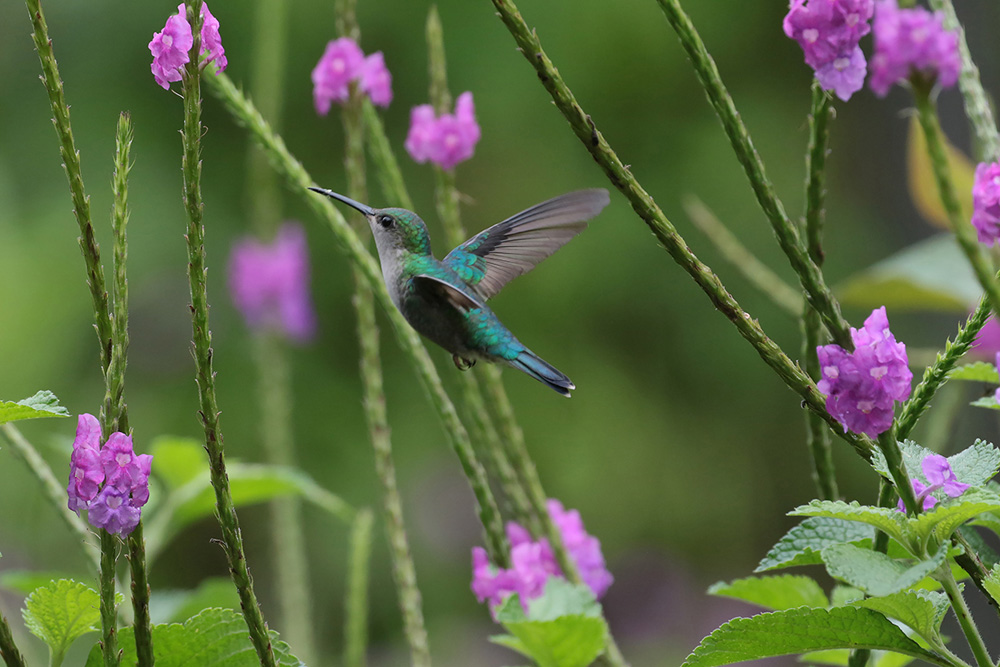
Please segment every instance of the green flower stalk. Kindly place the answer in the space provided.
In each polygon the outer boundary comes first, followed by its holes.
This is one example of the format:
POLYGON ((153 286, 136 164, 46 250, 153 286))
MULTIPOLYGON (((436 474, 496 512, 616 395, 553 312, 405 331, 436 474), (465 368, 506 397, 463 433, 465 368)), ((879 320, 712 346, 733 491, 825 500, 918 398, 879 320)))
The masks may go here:
POLYGON ((934 103, 931 99, 930 85, 923 82, 914 82, 913 90, 918 112, 918 116, 925 138, 940 197, 957 241, 968 259, 988 299, 993 312, 1000 318, 1000 283, 996 278, 988 256, 978 242, 974 230, 969 221, 964 218, 951 176, 944 147, 944 142, 934 103))
MULTIPOLYGON (((829 140, 829 124, 833 111, 829 95, 823 91, 818 82, 814 81, 812 88, 812 108, 809 120, 810 134, 807 156, 806 205, 804 217, 804 234, 810 259, 820 268, 823 262, 822 233, 824 219, 825 175, 826 158, 829 140)), ((806 413, 807 443, 812 454, 814 475, 820 498, 833 500, 839 497, 832 455, 829 431, 815 413, 806 413)), ((806 371, 815 381, 822 377, 816 348, 822 343, 823 329, 820 315, 808 301, 803 307, 801 324, 803 333, 802 354, 806 364, 806 371)))
POLYGON ((765 172, 764 166, 721 78, 714 62, 689 18, 683 11, 678 0, 657 0, 668 21, 677 34, 713 107, 750 182, 759 203, 770 223, 781 248, 788 258, 799 279, 808 300, 818 312, 835 342, 849 351, 852 345, 848 325, 841 315, 839 304, 826 284, 820 269, 810 256, 795 226, 788 217, 765 172))
POLYGON ((763 331, 751 315, 742 309, 711 269, 697 258, 649 194, 643 188, 606 141, 593 120, 581 107, 542 47, 536 32, 529 28, 511 0, 493 0, 494 6, 526 58, 535 69, 540 80, 575 133, 613 184, 628 200, 638 215, 648 226, 669 254, 695 281, 716 307, 754 348, 768 366, 777 373, 784 383, 803 399, 804 405, 821 416, 839 437, 847 441, 864 460, 870 460, 874 446, 869 438, 842 431, 842 426, 826 411, 824 399, 811 380, 763 331))
POLYGON ((25 660, 16 645, 9 625, 5 616, 0 612, 0 656, 8 667, 26 667, 25 660))
POLYGON ((369 567, 371 552, 373 515, 369 509, 363 508, 356 513, 351 527, 346 606, 344 664, 349 667, 359 667, 365 665, 365 654, 367 643, 368 595, 369 567))
MULTIPOLYGON (((507 450, 512 447, 512 439, 502 441, 487 409, 482 390, 473 373, 463 373, 460 377, 464 398, 472 419, 474 433, 489 453, 511 508, 514 520, 530 529, 537 536, 543 531, 540 517, 546 516, 543 493, 540 506, 533 507, 525 490, 524 480, 519 478, 507 450)), ((436 7, 432 6, 429 12, 426 27, 430 79, 429 94, 431 104, 438 115, 447 113, 453 105, 447 82, 447 73, 442 26, 436 7)), ((457 247, 465 241, 467 236, 460 217, 459 197, 454 170, 434 165, 436 208, 445 232, 446 242, 449 247, 457 247)), ((491 393, 505 393, 499 373, 485 373, 484 378, 491 393)), ((551 541, 560 554, 560 562, 569 561, 556 530, 556 540, 551 541)), ((515 419, 511 410, 506 415, 511 419, 515 419)), ((519 440, 523 445, 523 434, 519 440)))
POLYGON ((187 0, 187 21, 192 26, 193 42, 183 76, 184 121, 183 128, 183 155, 184 201, 189 220, 187 238, 194 350, 200 403, 200 416, 204 428, 212 484, 216 497, 217 514, 223 537, 223 544, 232 577, 241 601, 241 608, 249 630, 251 641, 262 666, 271 667, 276 665, 266 625, 257 601, 243 547, 239 524, 232 498, 226 471, 222 433, 219 422, 220 414, 216 397, 208 309, 206 260, 202 219, 203 209, 200 185, 200 139, 202 135, 199 55, 201 51, 202 0, 187 0))
POLYGON ((326 221, 349 261, 359 266, 388 318, 406 354, 414 364, 426 392, 442 421, 450 443, 457 456, 476 497, 480 519, 486 533, 486 541, 491 555, 501 567, 507 564, 507 549, 502 520, 483 468, 472 449, 468 434, 442 384, 436 369, 417 333, 408 325, 392 303, 385 288, 379 267, 358 236, 330 201, 306 191, 316 184, 301 164, 291 154, 280 137, 274 133, 250 101, 233 84, 227 76, 222 74, 205 78, 238 123, 248 130, 267 155, 272 165, 287 181, 291 188, 302 193, 307 203, 320 218, 326 221))
MULTIPOLYGON (((375 453, 376 471, 381 484, 387 531, 405 634, 409 646, 412 664, 418 667, 429 667, 431 663, 427 634, 423 618, 421 594, 417 584, 415 567, 405 529, 402 504, 397 485, 379 349, 379 331, 376 323, 374 294, 361 269, 352 263, 351 272, 355 287, 353 302, 357 317, 364 410, 371 442, 375 453)), ((350 98, 344 106, 342 118, 345 136, 345 169, 348 179, 348 195, 359 201, 368 200, 365 170, 365 138, 366 134, 363 105, 369 96, 362 95, 356 83, 351 86, 350 98)), ((358 42, 360 37, 353 0, 341 0, 336 4, 337 27, 340 35, 358 42)), ((364 661, 363 653, 349 645, 345 647, 345 664, 359 667, 364 661)), ((348 626, 348 637, 355 636, 365 629, 348 626)), ((362 220, 355 233, 369 235, 362 220)))
POLYGON ((946 566, 941 569, 942 575, 939 579, 950 601, 954 612, 975 658, 977 667, 994 667, 993 661, 980 633, 977 628, 968 606, 965 601, 961 591, 950 569, 946 566))

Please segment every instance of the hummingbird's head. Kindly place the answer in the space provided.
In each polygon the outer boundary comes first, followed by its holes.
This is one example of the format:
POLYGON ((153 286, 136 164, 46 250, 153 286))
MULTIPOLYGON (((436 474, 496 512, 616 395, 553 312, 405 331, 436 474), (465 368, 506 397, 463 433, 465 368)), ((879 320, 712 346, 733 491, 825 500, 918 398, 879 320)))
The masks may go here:
POLYGON ((405 209, 397 208, 376 209, 329 190, 311 187, 309 189, 345 203, 365 215, 373 234, 380 256, 386 256, 387 251, 403 251, 422 255, 431 253, 429 236, 425 223, 416 213, 405 209))

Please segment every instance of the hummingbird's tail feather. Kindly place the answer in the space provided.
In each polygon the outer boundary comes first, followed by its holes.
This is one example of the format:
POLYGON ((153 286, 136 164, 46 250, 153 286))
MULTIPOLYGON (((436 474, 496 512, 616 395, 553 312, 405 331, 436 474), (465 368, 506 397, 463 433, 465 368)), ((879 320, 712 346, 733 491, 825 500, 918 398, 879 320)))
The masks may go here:
POLYGON ((524 372, 535 379, 545 384, 563 396, 570 397, 570 391, 576 387, 567 376, 529 350, 525 349, 514 359, 507 363, 524 372))

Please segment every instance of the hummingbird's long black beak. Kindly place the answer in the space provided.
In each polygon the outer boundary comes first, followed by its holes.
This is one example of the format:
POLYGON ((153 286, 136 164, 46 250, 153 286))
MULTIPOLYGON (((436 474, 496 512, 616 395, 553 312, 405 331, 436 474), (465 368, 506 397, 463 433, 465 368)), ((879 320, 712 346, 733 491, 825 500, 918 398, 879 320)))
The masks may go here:
POLYGON ((323 189, 314 187, 308 187, 309 190, 322 194, 346 204, 361 212, 367 216, 372 216, 375 212, 373 208, 367 205, 358 202, 352 199, 340 194, 327 189, 323 189))

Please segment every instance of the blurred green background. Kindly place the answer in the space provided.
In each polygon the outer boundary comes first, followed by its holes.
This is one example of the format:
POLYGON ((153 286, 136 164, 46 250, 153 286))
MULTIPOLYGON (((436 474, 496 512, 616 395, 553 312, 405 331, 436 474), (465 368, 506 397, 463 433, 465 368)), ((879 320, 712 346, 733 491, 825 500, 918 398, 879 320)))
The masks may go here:
MULTIPOLYGON (((507 386, 548 493, 581 512, 589 531, 599 537, 616 581, 604 600, 609 622, 634 665, 677 665, 706 632, 751 608, 704 596, 707 584, 746 575, 793 521, 783 513, 815 496, 799 403, 661 248, 617 191, 610 205, 578 240, 495 298, 494 309, 523 342, 572 377, 579 388, 568 402, 517 372, 504 373, 507 386)), ((152 81, 147 43, 176 6, 169 2, 47 1, 44 6, 64 82, 99 240, 110 258, 110 182, 115 122, 121 109, 131 111, 135 129, 130 194, 131 349, 126 395, 138 451, 159 435, 200 436, 190 342, 180 163, 181 102, 152 81)), ((745 282, 692 226, 680 204, 694 193, 786 280, 794 279, 678 43, 653 0, 551 2, 523 0, 521 10, 585 109, 691 245, 790 356, 799 358, 798 324, 745 282)), ((103 391, 78 235, 24 5, 4 1, 0 16, 0 399, 16 400, 50 388, 73 413, 98 411, 103 391)), ((487 0, 440 0, 452 92, 473 91, 483 135, 473 159, 457 168, 466 226, 474 232, 545 198, 575 189, 608 185, 548 98, 487 0)), ((469 549, 480 541, 470 493, 416 376, 388 333, 382 344, 396 460, 435 662, 444 665, 502 665, 515 658, 485 641, 496 629, 469 591, 469 549)), ((300 464, 323 486, 356 505, 380 505, 362 412, 349 271, 327 228, 309 214, 300 194, 284 191, 284 217, 303 221, 309 240, 320 332, 315 343, 292 350, 296 437, 300 464)), ((908 94, 897 89, 884 101, 865 90, 835 109, 828 177, 827 276, 834 283, 934 231, 912 206, 904 181, 908 94)), ((811 76, 797 45, 780 32, 786 4, 714 0, 685 3, 721 71, 790 214, 800 212, 811 76)), ((248 232, 248 140, 215 99, 204 101, 204 196, 216 370, 228 456, 262 460, 252 340, 226 293, 225 266, 233 241, 248 232)), ((384 51, 396 98, 383 115, 410 189, 442 255, 446 251, 434 212, 432 172, 402 152, 411 107, 428 101, 424 23, 429 3, 410 0, 361 0, 358 12, 365 52, 384 51)), ((296 0, 290 4, 284 125, 285 142, 320 184, 343 191, 342 132, 336 108, 324 119, 313 110, 309 73, 335 32, 332 2, 296 0)), ((85 561, 22 463, 0 450, 0 569, 56 570, 86 577, 85 561)), ((346 530, 323 514, 307 508, 316 625, 327 657, 340 652, 346 530)), ((192 587, 206 577, 227 574, 214 520, 185 531, 152 570, 153 589, 192 587)), ((371 665, 401 665, 407 660, 381 523, 377 525, 372 569, 371 665)), ((255 45, 254 13, 249 2, 213 1, 234 81, 248 86, 255 45)), ((265 507, 241 511, 248 554, 268 620, 279 631, 265 507)), ((988 90, 997 79, 999 6, 986 0, 958 3, 988 90)), ((923 315, 889 311, 895 335, 913 348, 940 346, 962 315, 923 315)), ((55 420, 26 424, 22 429, 64 477, 74 422, 55 420)), ((873 501, 877 479, 842 442, 834 441, 841 491, 848 498, 873 501)), ((945 127, 958 146, 969 149, 959 94, 952 89, 940 98, 945 127)), ((957 448, 997 428, 969 416, 932 447, 957 448)), ((21 636, 20 596, 5 593, 0 605, 21 636)), ((433 349, 446 383, 457 388, 451 359, 433 349)), ((856 327, 876 303, 845 308, 856 327)), ((371 204, 389 206, 373 182, 371 204)), ((22 644, 39 653, 41 642, 25 638, 22 644)))

